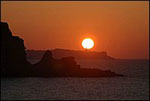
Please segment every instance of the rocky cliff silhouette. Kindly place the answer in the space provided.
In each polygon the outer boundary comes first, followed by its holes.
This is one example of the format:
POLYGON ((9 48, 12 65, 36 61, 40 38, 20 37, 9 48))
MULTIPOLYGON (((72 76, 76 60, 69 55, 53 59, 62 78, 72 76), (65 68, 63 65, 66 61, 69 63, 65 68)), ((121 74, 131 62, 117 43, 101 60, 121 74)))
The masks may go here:
MULTIPOLYGON (((59 59, 63 57, 72 56, 76 58, 77 59, 108 59, 106 60, 112 59, 116 59, 112 57, 107 55, 107 52, 102 52, 88 51, 73 50, 65 49, 54 49, 50 51, 53 53, 54 58, 55 58, 59 59)), ((27 58, 30 59, 37 59, 37 60, 41 59, 42 56, 45 52, 45 50, 28 50, 26 51, 27 55, 27 58)))
POLYGON ((47 50, 40 61, 39 62, 35 64, 31 64, 27 61, 26 56, 25 48, 24 45, 24 41, 20 38, 16 36, 12 36, 12 34, 7 23, 3 22, 0 22, 1 28, 1 34, 2 38, 1 43, 1 77, 16 77, 14 76, 21 77, 29 76, 48 77, 107 77, 118 76, 122 76, 124 75, 114 73, 109 70, 104 71, 97 69, 92 69, 80 68, 80 66, 76 64, 76 62, 74 59, 74 57, 64 57, 60 59, 57 59, 53 58, 52 53, 51 51, 47 50))
POLYGON ((34 64, 35 72, 35 73, 39 73, 35 75, 37 76, 52 77, 109 77, 118 76, 122 76, 124 75, 114 73, 109 70, 104 70, 106 71, 102 70, 96 69, 80 68, 80 65, 77 65, 77 64, 74 57, 64 57, 60 59, 54 59, 52 56, 52 52, 48 50, 47 50, 40 61, 38 63, 34 64))
POLYGON ((31 64, 27 61, 26 56, 25 48, 24 45, 24 41, 20 38, 16 36, 12 36, 12 34, 9 28, 7 23, 2 22, 0 23, 1 27, 1 39, 2 37, 1 42, 1 75, 4 76, 19 76, 30 75, 31 71, 32 71, 31 68, 31 64))

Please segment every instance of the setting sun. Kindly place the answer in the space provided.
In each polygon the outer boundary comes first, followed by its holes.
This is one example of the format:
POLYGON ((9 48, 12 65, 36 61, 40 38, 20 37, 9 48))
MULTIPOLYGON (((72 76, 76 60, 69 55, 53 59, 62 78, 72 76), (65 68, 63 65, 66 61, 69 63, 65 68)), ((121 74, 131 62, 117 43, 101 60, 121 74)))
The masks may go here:
POLYGON ((82 42, 82 44, 83 48, 88 49, 89 49, 93 48, 94 44, 94 41, 90 38, 85 38, 82 42))

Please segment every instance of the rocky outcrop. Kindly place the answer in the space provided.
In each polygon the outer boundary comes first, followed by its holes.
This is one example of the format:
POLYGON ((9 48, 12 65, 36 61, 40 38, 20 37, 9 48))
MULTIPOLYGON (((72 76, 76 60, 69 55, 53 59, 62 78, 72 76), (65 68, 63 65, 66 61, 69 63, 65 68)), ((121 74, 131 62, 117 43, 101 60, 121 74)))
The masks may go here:
POLYGON ((24 45, 24 41, 20 38, 16 36, 12 36, 12 34, 9 28, 7 23, 2 22, 0 23, 1 27, 1 39, 2 37, 1 44, 1 76, 24 76, 24 75, 28 76, 31 71, 32 71, 30 67, 31 67, 31 64, 27 61, 26 56, 25 48, 24 45))
POLYGON ((70 56, 76 57, 74 58, 79 59, 115 59, 113 58, 109 56, 108 56, 107 52, 103 51, 105 52, 99 52, 84 50, 86 51, 75 50, 61 49, 53 49, 55 50, 51 50, 55 58, 60 58, 70 56))
POLYGON ((113 72, 109 71, 111 70, 104 71, 97 69, 92 69, 80 68, 80 66, 76 64, 76 62, 74 59, 74 57, 64 57, 60 59, 57 59, 53 58, 52 53, 51 51, 47 50, 40 61, 37 63, 33 65, 28 62, 26 58, 26 54, 24 45, 24 41, 20 38, 16 36, 12 36, 12 34, 9 28, 7 23, 2 22, 0 23, 1 27, 1 34, 2 38, 1 43, 1 77, 15 77, 13 76, 22 77, 30 76, 43 77, 105 77, 120 76, 124 76, 113 72))
POLYGON ((81 69, 79 65, 77 65, 74 59, 74 57, 64 57, 60 59, 54 59, 52 56, 52 52, 48 50, 49 51, 46 51, 41 60, 42 61, 40 61, 34 65, 34 68, 36 76, 57 77, 109 77, 118 76, 122 76, 124 75, 114 73, 109 70, 103 71, 105 70, 94 69, 82 68, 81 69))
MULTIPOLYGON (((116 59, 112 57, 107 54, 107 52, 102 52, 88 51, 71 50, 65 49, 54 49, 50 51, 53 53, 53 57, 59 59, 63 57, 67 57, 70 56, 68 57, 72 56, 76 58, 77 59, 107 59, 105 60, 116 59)), ((26 51, 27 55, 27 58, 30 59, 37 59, 37 60, 41 59, 42 56, 45 52, 45 50, 28 50, 26 51)))
POLYGON ((75 72, 72 72, 76 70, 74 69, 80 69, 79 67, 81 66, 77 65, 74 59, 74 57, 64 57, 61 59, 54 59, 52 56, 52 52, 48 50, 47 50, 40 61, 38 63, 34 64, 34 71, 35 69, 34 74, 37 76, 48 76, 55 77, 59 76, 60 78, 60 76, 64 77, 65 76, 70 76, 75 72))

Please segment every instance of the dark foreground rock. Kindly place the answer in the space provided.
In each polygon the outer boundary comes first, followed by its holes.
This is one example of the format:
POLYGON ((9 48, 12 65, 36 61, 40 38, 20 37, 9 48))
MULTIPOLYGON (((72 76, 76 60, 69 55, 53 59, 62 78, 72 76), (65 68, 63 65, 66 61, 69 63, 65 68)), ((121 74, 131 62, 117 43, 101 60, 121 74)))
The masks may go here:
POLYGON ((109 77, 118 76, 122 76, 124 75, 114 73, 109 70, 103 71, 104 70, 94 69, 80 68, 80 66, 76 64, 76 62, 74 59, 74 57, 64 57, 60 59, 56 59, 52 57, 52 52, 48 50, 45 53, 42 58, 39 62, 35 64, 31 64, 27 61, 26 56, 26 54, 23 40, 20 38, 16 36, 12 36, 12 34, 9 28, 7 23, 1 22, 1 34, 2 38, 1 45, 1 77, 109 77))
POLYGON ((28 62, 26 58, 26 54, 25 50, 24 43, 23 39, 20 38, 16 36, 12 36, 12 34, 7 23, 2 22, 0 23, 1 27, 1 39, 2 37, 1 42, 1 76, 29 76, 32 71, 31 67, 33 66, 28 62))
POLYGON ((34 74, 36 74, 36 76, 54 77, 109 77, 118 76, 122 76, 124 75, 114 73, 109 70, 103 71, 105 70, 94 69, 82 68, 81 69, 79 65, 77 65, 75 59, 74 61, 74 57, 65 57, 61 59, 54 59, 52 56, 52 52, 48 50, 47 50, 40 61, 38 63, 34 64, 34 74))

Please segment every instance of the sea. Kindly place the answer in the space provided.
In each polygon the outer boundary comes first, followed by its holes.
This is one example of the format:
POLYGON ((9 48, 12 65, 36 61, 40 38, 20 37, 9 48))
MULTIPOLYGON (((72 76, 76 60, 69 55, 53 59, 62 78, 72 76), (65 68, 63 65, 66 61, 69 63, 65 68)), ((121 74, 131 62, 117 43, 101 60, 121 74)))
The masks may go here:
MULTIPOLYGON (((1 100, 149 100, 149 60, 142 59, 138 59, 134 60, 134 59, 129 60, 129 59, 107 60, 97 60, 99 59, 91 60, 83 60, 79 59, 81 60, 76 60, 78 65, 79 63, 82 69, 83 68, 98 68, 104 70, 108 70, 108 69, 114 72, 119 73, 124 75, 124 77, 106 77, 88 78, 66 77, 48 78, 36 77, 13 78, 1 78, 1 100)), ((30 62, 34 64, 35 63, 40 60, 33 60, 29 59, 30 62)))

